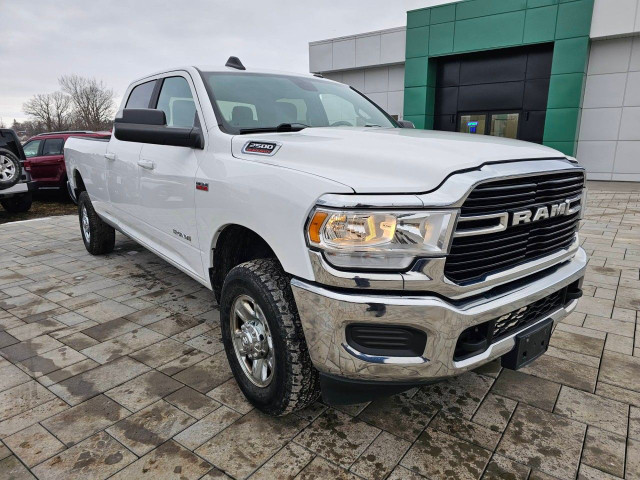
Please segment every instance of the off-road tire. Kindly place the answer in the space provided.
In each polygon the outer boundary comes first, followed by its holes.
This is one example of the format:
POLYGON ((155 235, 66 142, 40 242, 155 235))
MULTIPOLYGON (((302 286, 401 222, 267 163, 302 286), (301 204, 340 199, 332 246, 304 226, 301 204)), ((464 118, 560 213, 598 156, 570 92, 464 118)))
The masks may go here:
POLYGON ((11 167, 11 170, 6 171, 2 169, 0 164, 0 171, 11 172, 9 177, 5 179, 6 173, 5 173, 0 176, 0 191, 10 188, 19 182, 22 176, 22 166, 18 157, 12 151, 0 147, 0 157, 0 161, 3 165, 11 167))
POLYGON ((83 190, 78 197, 78 209, 81 235, 85 246, 88 252, 93 255, 101 255, 109 253, 113 251, 115 244, 115 229, 102 221, 96 213, 93 207, 89 196, 87 192, 83 190), (86 209, 88 220, 89 239, 85 234, 83 226, 83 209, 86 209))
POLYGON ((320 394, 319 378, 317 370, 312 365, 298 312, 290 285, 290 279, 283 271, 278 261, 274 259, 258 259, 241 264, 232 269, 226 277, 223 285, 220 306, 220 317, 223 342, 231 369, 243 393, 256 408, 270 415, 281 416, 300 410, 314 402, 320 394), (231 310, 235 300, 241 295, 250 295, 259 305, 266 317, 273 340, 275 363, 273 378, 270 384, 265 387, 258 387, 247 378, 236 356, 231 336, 231 310))
POLYGON ((24 213, 29 211, 32 205, 32 193, 27 193, 25 194, 16 195, 2 200, 0 200, 0 203, 7 212, 12 213, 24 213))

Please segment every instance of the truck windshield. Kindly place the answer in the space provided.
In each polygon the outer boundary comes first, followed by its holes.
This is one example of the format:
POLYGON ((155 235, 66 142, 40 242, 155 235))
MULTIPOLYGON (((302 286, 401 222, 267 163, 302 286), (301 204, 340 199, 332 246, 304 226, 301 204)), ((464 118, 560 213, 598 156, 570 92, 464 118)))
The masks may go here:
POLYGON ((310 127, 397 127, 393 119, 365 97, 347 86, 316 78, 308 78, 275 74, 240 73, 230 72, 203 72, 202 74, 217 115, 223 124, 223 129, 229 133, 238 134, 265 131, 294 131, 310 127))

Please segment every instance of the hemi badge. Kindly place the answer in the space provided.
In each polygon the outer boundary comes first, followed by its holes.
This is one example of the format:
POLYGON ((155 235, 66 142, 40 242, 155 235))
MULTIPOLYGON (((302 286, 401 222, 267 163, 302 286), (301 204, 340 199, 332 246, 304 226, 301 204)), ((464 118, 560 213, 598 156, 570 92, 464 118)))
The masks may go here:
POLYGON ((209 186, 208 183, 200 182, 196 182, 196 190, 207 191, 209 190, 209 186))

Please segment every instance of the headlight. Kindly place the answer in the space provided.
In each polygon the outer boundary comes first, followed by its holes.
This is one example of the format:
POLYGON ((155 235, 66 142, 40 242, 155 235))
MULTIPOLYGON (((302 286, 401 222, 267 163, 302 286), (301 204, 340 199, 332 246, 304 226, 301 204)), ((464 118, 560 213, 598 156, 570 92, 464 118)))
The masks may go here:
POLYGON ((327 261, 338 268, 399 270, 408 268, 416 257, 442 256, 447 253, 456 215, 456 211, 338 211, 326 209, 317 209, 312 215, 307 228, 307 237, 311 246, 322 250, 327 261))

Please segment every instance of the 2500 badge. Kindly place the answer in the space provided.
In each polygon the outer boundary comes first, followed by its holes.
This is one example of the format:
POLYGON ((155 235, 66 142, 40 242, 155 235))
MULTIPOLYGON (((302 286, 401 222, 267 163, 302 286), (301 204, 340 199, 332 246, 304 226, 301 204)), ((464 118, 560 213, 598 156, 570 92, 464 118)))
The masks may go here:
POLYGON ((250 154, 270 156, 274 155, 280 147, 280 143, 270 142, 266 142, 250 141, 245 144, 242 150, 243 153, 250 154))

